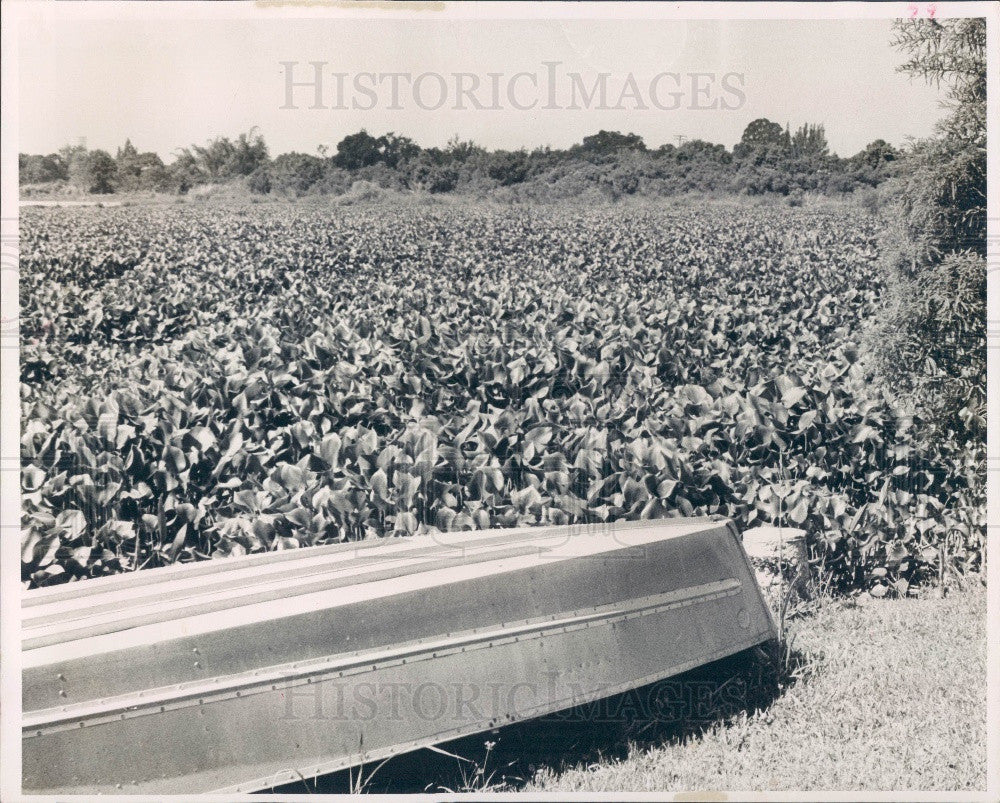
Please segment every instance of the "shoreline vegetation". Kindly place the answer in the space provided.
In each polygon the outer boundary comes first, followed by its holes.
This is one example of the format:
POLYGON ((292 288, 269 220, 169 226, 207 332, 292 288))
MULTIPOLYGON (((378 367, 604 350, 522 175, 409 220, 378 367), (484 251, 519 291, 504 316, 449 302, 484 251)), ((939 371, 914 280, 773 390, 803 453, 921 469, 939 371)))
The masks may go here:
POLYGON ((663 198, 697 193, 742 196, 774 195, 788 198, 793 204, 807 194, 841 195, 873 190, 888 178, 903 152, 878 139, 847 159, 830 153, 823 126, 806 124, 795 130, 763 118, 748 123, 741 140, 731 149, 697 139, 652 149, 636 134, 602 130, 568 149, 490 150, 454 137, 445 148, 422 148, 411 139, 391 132, 377 136, 363 130, 340 139, 332 154, 328 146, 318 145, 317 154, 287 153, 272 158, 263 136, 254 129, 233 139, 223 136, 179 150, 174 161, 166 165, 156 153, 138 151, 128 139, 113 157, 104 150, 88 150, 85 145, 68 146, 50 155, 19 155, 19 180, 23 198, 78 198, 133 193, 170 196, 233 195, 286 198, 343 196, 378 193, 445 195, 510 202, 579 199, 594 203, 630 197, 663 198))
POLYGON ((259 195, 249 192, 242 182, 206 185, 184 195, 155 192, 117 192, 104 195, 76 194, 27 194, 20 197, 19 206, 23 208, 129 207, 183 205, 212 205, 221 207, 272 206, 296 205, 305 207, 332 208, 353 206, 399 208, 419 206, 430 207, 466 206, 489 207, 589 208, 602 207, 666 209, 684 210, 696 205, 724 208, 786 207, 816 209, 852 208, 875 216, 880 204, 876 190, 862 189, 846 193, 805 193, 791 196, 772 193, 741 195, 725 192, 688 191, 670 196, 644 196, 604 197, 597 200, 585 197, 551 198, 502 198, 490 195, 469 196, 452 193, 436 194, 421 190, 384 189, 359 180, 341 194, 307 195, 259 195))

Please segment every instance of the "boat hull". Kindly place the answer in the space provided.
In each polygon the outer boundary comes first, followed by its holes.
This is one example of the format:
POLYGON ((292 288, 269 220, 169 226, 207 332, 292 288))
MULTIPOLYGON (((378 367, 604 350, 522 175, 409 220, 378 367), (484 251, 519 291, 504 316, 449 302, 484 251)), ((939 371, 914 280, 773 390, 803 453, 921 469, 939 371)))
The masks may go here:
POLYGON ((23 781, 26 791, 52 793, 122 793, 246 792, 321 774, 617 694, 743 650, 774 637, 774 627, 736 533, 729 522, 675 519, 584 528, 546 528, 402 539, 364 547, 345 545, 170 570, 28 594, 24 610, 23 781))

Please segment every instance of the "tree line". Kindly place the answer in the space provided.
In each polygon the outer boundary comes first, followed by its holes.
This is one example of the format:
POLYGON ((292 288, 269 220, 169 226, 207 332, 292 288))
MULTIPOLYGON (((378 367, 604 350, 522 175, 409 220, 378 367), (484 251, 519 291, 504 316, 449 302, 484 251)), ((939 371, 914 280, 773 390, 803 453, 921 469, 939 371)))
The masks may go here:
POLYGON ((179 150, 169 165, 153 152, 139 152, 129 140, 113 155, 103 150, 70 145, 51 155, 19 155, 19 183, 36 191, 57 190, 86 193, 143 192, 186 193, 197 186, 241 181, 251 192, 266 195, 343 194, 360 180, 389 190, 486 194, 497 191, 526 198, 560 198, 590 193, 614 199, 633 194, 660 196, 694 191, 757 194, 841 193, 882 184, 901 152, 879 138, 848 159, 830 153, 823 125, 806 123, 795 130, 766 119, 752 120, 733 149, 696 138, 650 149, 638 134, 603 130, 566 149, 490 150, 455 137, 444 147, 422 147, 408 137, 391 132, 377 136, 362 130, 342 138, 332 150, 321 144, 315 154, 291 152, 271 158, 264 137, 255 129, 231 139, 223 136, 179 150))

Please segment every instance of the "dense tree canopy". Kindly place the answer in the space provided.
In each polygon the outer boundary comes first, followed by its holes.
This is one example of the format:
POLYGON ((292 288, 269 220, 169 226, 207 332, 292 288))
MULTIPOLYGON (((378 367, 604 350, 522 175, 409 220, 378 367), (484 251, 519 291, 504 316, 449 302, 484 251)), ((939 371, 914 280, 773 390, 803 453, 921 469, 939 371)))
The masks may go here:
POLYGON ((756 150, 765 150, 771 148, 782 149, 788 147, 788 135, 786 131, 780 124, 761 117, 748 124, 735 150, 743 154, 756 150))

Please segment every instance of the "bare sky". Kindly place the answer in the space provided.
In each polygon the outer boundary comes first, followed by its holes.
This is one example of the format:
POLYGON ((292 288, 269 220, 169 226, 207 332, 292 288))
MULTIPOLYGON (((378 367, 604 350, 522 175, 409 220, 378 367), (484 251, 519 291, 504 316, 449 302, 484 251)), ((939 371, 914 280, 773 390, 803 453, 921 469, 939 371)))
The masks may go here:
MULTIPOLYGON (((941 114, 941 92, 894 71, 903 56, 891 48, 889 20, 693 21, 439 20, 435 21, 287 20, 149 20, 21 22, 18 61, 20 88, 19 151, 45 154, 85 136, 88 146, 113 151, 129 137, 140 150, 154 150, 168 160, 176 148, 259 126, 273 154, 294 150, 312 153, 363 127, 376 135, 390 130, 410 136, 423 146, 442 145, 455 134, 490 148, 565 147, 600 129, 634 131, 652 148, 681 136, 734 145, 749 121, 762 116, 795 127, 804 122, 824 123, 832 150, 846 157, 878 137, 900 146, 909 136, 926 137, 941 114), (441 73, 450 84, 455 71, 476 74, 485 89, 490 71, 503 74, 501 87, 522 70, 542 81, 533 110, 514 109, 504 95, 501 109, 454 108, 454 95, 438 110, 419 108, 404 83, 402 109, 392 109, 388 84, 380 84, 374 109, 352 108, 352 82, 357 73, 441 73), (648 109, 628 101, 623 108, 545 109, 545 62, 556 62, 561 101, 570 87, 568 73, 577 72, 588 87, 600 72, 608 72, 612 108, 630 72, 648 109), (311 78, 310 61, 324 61, 324 105, 334 106, 334 72, 346 73, 346 109, 309 109, 314 97, 308 87, 293 90, 297 109, 284 109, 286 61, 297 62, 295 80, 311 78), (648 99, 651 78, 663 72, 678 73, 685 96, 677 109, 656 108, 648 99), (726 72, 744 76, 730 81, 746 98, 738 108, 690 108, 717 100, 736 106, 739 96, 720 87, 726 72), (691 72, 712 74, 698 79, 709 92, 692 102, 689 76, 691 72)), ((532 98, 532 79, 522 79, 515 94, 522 106, 532 98)), ((426 81, 424 97, 433 98, 436 79, 426 81)), ((660 96, 676 87, 661 82, 660 96)))

